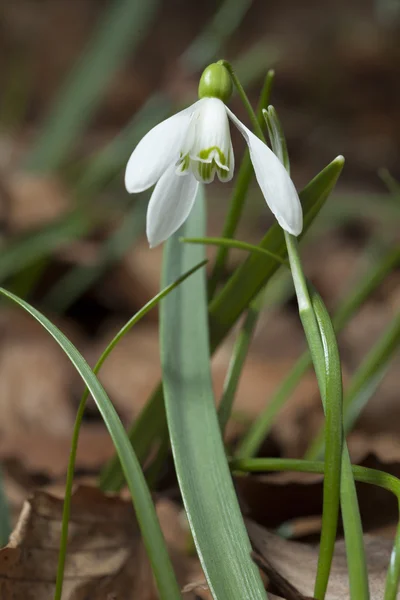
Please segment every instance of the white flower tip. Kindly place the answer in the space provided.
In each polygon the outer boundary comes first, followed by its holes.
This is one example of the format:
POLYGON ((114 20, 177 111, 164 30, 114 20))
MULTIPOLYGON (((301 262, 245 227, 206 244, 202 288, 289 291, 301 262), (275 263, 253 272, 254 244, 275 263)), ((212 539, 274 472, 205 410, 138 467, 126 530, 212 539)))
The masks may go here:
POLYGON ((147 222, 146 233, 147 239, 149 244, 149 248, 152 249, 156 247, 161 244, 165 240, 161 238, 162 237, 156 235, 156 232, 150 230, 148 226, 149 225, 147 222))
POLYGON ((343 155, 339 155, 334 159, 333 163, 335 163, 339 165, 343 166, 345 162, 345 159, 343 155))
POLYGON ((128 193, 133 194, 131 193, 135 193, 134 189, 130 182, 130 178, 128 175, 128 171, 126 170, 124 179, 125 187, 128 193))
POLYGON ((124 182, 126 190, 131 194, 135 193, 139 193, 145 190, 149 186, 138 185, 137 177, 135 171, 136 171, 135 160, 132 160, 133 153, 129 160, 125 171, 124 182))
POLYGON ((301 211, 299 214, 298 213, 290 224, 280 215, 275 215, 281 227, 286 231, 292 235, 296 236, 296 237, 300 235, 303 229, 303 216, 301 211))

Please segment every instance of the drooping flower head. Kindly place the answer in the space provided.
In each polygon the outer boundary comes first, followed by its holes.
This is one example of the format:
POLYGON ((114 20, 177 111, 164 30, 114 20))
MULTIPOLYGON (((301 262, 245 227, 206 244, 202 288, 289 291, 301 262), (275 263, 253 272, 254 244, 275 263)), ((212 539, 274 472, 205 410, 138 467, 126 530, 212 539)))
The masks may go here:
POLYGON ((133 151, 126 168, 125 184, 129 193, 138 193, 156 184, 148 206, 146 228, 147 235, 151 248, 163 242, 179 228, 189 215, 195 200, 199 182, 208 183, 213 181, 216 174, 220 181, 226 182, 232 179, 234 171, 234 155, 231 141, 228 116, 242 134, 248 146, 257 181, 268 205, 282 227, 290 233, 297 235, 302 231, 302 210, 296 190, 287 172, 275 154, 234 115, 226 105, 232 92, 232 85, 229 73, 223 64, 215 63, 205 69, 199 83, 199 100, 189 107, 162 122, 148 132, 133 151))

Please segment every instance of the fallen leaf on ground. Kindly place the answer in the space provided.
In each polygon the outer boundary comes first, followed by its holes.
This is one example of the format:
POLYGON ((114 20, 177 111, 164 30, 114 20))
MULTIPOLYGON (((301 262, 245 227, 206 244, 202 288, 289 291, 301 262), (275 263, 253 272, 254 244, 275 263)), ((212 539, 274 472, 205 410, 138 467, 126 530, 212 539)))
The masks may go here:
MULTIPOLYGON (((264 528, 252 521, 247 521, 247 526, 250 538, 254 547, 281 576, 287 580, 303 595, 307 597, 313 597, 314 582, 318 558, 318 547, 286 540, 269 532, 264 528)), ((389 563, 392 546, 390 541, 375 536, 365 535, 364 539, 367 557, 371 600, 377 600, 383 598, 387 567, 389 563)), ((349 585, 344 541, 338 541, 335 547, 335 553, 327 592, 326 600, 350 600, 349 585)))
MULTIPOLYGON (((140 539, 131 503, 112 496, 106 496, 94 488, 80 487, 73 496, 69 534, 68 556, 65 573, 63 598, 67 600, 78 600, 89 597, 94 600, 106 599, 113 593, 120 599, 128 577, 131 590, 135 584, 137 591, 141 589, 142 576, 139 558, 140 539)), ((54 595, 63 501, 45 491, 38 491, 25 503, 20 518, 7 546, 0 551, 0 597, 18 600, 51 600, 54 595)), ((124 598, 134 598, 125 593, 124 598)))
POLYGON ((254 550, 251 554, 253 560, 264 574, 266 577, 267 585, 268 589, 274 589, 283 597, 287 600, 313 600, 313 599, 302 594, 272 566, 265 556, 254 550))
MULTIPOLYGON (((157 594, 150 567, 140 535, 131 500, 111 494, 106 495, 94 487, 79 486, 73 494, 69 527, 69 539, 62 600, 138 600, 157 600, 157 594)), ((46 491, 37 491, 25 503, 8 545, 0 550, 0 598, 18 600, 53 600, 59 549, 63 501, 60 495, 46 491)), ((156 509, 180 586, 204 577, 198 559, 187 552, 188 531, 181 517, 181 508, 167 500, 159 500, 156 509)), ((190 592, 188 599, 194 600, 195 595, 190 592)))

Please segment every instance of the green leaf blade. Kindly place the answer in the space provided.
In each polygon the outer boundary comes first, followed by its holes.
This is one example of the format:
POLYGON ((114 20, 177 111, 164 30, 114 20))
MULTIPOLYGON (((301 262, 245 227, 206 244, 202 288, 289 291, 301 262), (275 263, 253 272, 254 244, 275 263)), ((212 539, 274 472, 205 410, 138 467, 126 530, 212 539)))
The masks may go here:
MULTIPOLYGON (((164 390, 167 416, 177 475, 197 550, 213 596, 217 600, 230 600, 259 599, 267 597, 258 572, 250 557, 250 544, 241 515, 226 459, 213 397, 207 324, 205 273, 194 274, 189 285, 185 283, 164 299, 161 305, 161 351, 164 379, 164 390)), ((182 245, 175 236, 167 242, 164 267, 164 283, 176 278, 179 274, 204 257, 203 247, 182 245)), ((202 234, 198 229, 204 226, 203 204, 198 197, 194 211, 184 226, 185 234, 191 235, 202 234)))
POLYGON ((101 384, 83 357, 66 336, 48 319, 36 309, 4 288, 0 288, 0 293, 21 307, 40 323, 59 345, 80 374, 97 405, 115 446, 129 487, 146 548, 148 552, 161 598, 165 600, 177 600, 182 597, 174 574, 149 490, 138 461, 123 426, 115 409, 101 384))

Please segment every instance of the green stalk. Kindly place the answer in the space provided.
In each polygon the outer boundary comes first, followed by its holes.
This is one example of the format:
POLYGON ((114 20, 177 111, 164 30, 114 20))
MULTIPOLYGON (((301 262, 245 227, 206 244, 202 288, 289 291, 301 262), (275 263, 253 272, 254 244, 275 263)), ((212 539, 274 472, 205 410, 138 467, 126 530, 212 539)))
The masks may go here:
MULTIPOLYGON (((225 60, 221 60, 217 63, 224 66, 229 73, 232 81, 246 110, 251 121, 254 133, 265 142, 265 137, 263 133, 261 124, 263 121, 259 119, 260 115, 257 116, 252 107, 252 106, 244 89, 231 64, 225 60)), ((264 85, 271 87, 274 75, 274 71, 269 71, 264 85), (272 79, 268 85, 268 78, 272 79)), ((261 115, 262 120, 262 109, 266 107, 264 106, 260 107, 261 115)))
MULTIPOLYGON (((78 409, 72 436, 70 453, 67 471, 62 523, 59 558, 56 582, 56 588, 54 600, 61 600, 67 549, 69 521, 70 515, 72 491, 75 466, 80 430, 88 396, 90 391, 87 386, 83 393, 78 409)), ((140 319, 146 315, 149 311, 157 305, 159 301, 169 293, 177 286, 198 269, 204 265, 207 261, 203 261, 183 275, 170 285, 165 288, 136 313, 113 338, 101 355, 94 368, 92 373, 97 374, 100 370, 106 359, 118 343, 140 319)))
MULTIPOLYGON (((323 474, 325 469, 325 463, 316 461, 309 461, 301 459, 267 459, 263 458, 251 459, 233 459, 230 463, 232 471, 254 472, 277 471, 287 471, 317 473, 323 474)), ((378 486, 391 492, 397 496, 400 511, 400 481, 397 477, 379 470, 358 466, 352 465, 352 472, 353 476, 357 481, 378 486)), ((386 578, 384 600, 396 600, 400 577, 400 523, 396 530, 393 549, 392 551, 386 578)))
MULTIPOLYGON (((231 478, 218 422, 211 381, 207 315, 206 288, 204 273, 199 272, 162 302, 160 315, 161 357, 163 372, 163 383, 168 426, 178 481, 197 551, 214 600, 246 600, 267 598, 259 572, 250 556, 251 548, 231 478)), ((204 247, 183 245, 175 234, 168 240, 165 247, 163 274, 164 285, 196 261, 204 257, 204 247)), ((205 223, 204 200, 199 196, 188 220, 184 223, 183 230, 190 235, 202 234, 205 223)))
MULTIPOLYGON (((303 273, 295 237, 285 232, 290 264, 299 307, 299 312, 313 361, 324 406, 326 421, 326 456, 323 501, 322 526, 320 548, 314 594, 318 600, 323 600, 326 593, 333 556, 336 537, 340 497, 342 442, 342 385, 340 360, 334 333, 329 317, 325 315, 320 319, 316 316, 303 273)), ((357 586, 357 593, 362 590, 357 586)))
MULTIPOLYGON (((235 235, 240 219, 242 215, 246 197, 253 174, 253 169, 248 149, 246 148, 238 173, 235 186, 222 232, 221 237, 226 238, 231 238, 235 235)), ((228 255, 228 248, 220 247, 218 250, 212 272, 209 280, 208 287, 209 298, 212 298, 221 279, 228 255)), ((262 111, 265 106, 267 106, 270 98, 273 81, 275 74, 273 70, 269 70, 265 78, 264 84, 260 95, 257 116, 257 123, 260 127, 263 121, 262 111)))
MULTIPOLYGON (((352 379, 348 390, 344 399, 344 428, 346 434, 350 431, 365 405, 377 388, 383 377, 400 344, 400 312, 386 329, 379 340, 367 355, 352 379)), ((316 436, 306 454, 306 458, 310 460, 316 459, 324 454, 324 448, 323 431, 321 430, 316 436)))
MULTIPOLYGON (((255 455, 271 429, 274 419, 289 397, 303 376, 312 364, 311 356, 308 351, 300 357, 286 377, 274 393, 265 408, 250 427, 236 450, 236 456, 243 458, 249 458, 255 455)), ((360 307, 382 282, 389 273, 400 264, 400 247, 389 251, 377 265, 357 282, 352 293, 342 302, 333 318, 333 323, 336 333, 340 332, 347 324, 360 307)))
MULTIPOLYGON (((351 463, 346 442, 344 442, 343 447, 341 465, 340 497, 345 536, 346 549, 349 572, 350 593, 352 598, 368 600, 369 596, 367 566, 363 539, 363 534, 356 489, 351 467, 351 463)), ((317 319, 320 332, 324 340, 322 322, 330 323, 329 316, 321 299, 314 291, 312 299, 313 309, 317 319)), ((326 396, 322 393, 325 415, 330 408, 330 400, 326 386, 326 396)), ((329 426, 328 419, 326 419, 326 446, 328 450, 329 426)), ((336 346, 336 339, 332 328, 331 340, 336 346)), ((327 376, 329 371, 329 366, 327 362, 327 376)), ((330 459, 326 453, 326 462, 330 459)), ((342 428, 342 421, 339 426, 342 428)))

